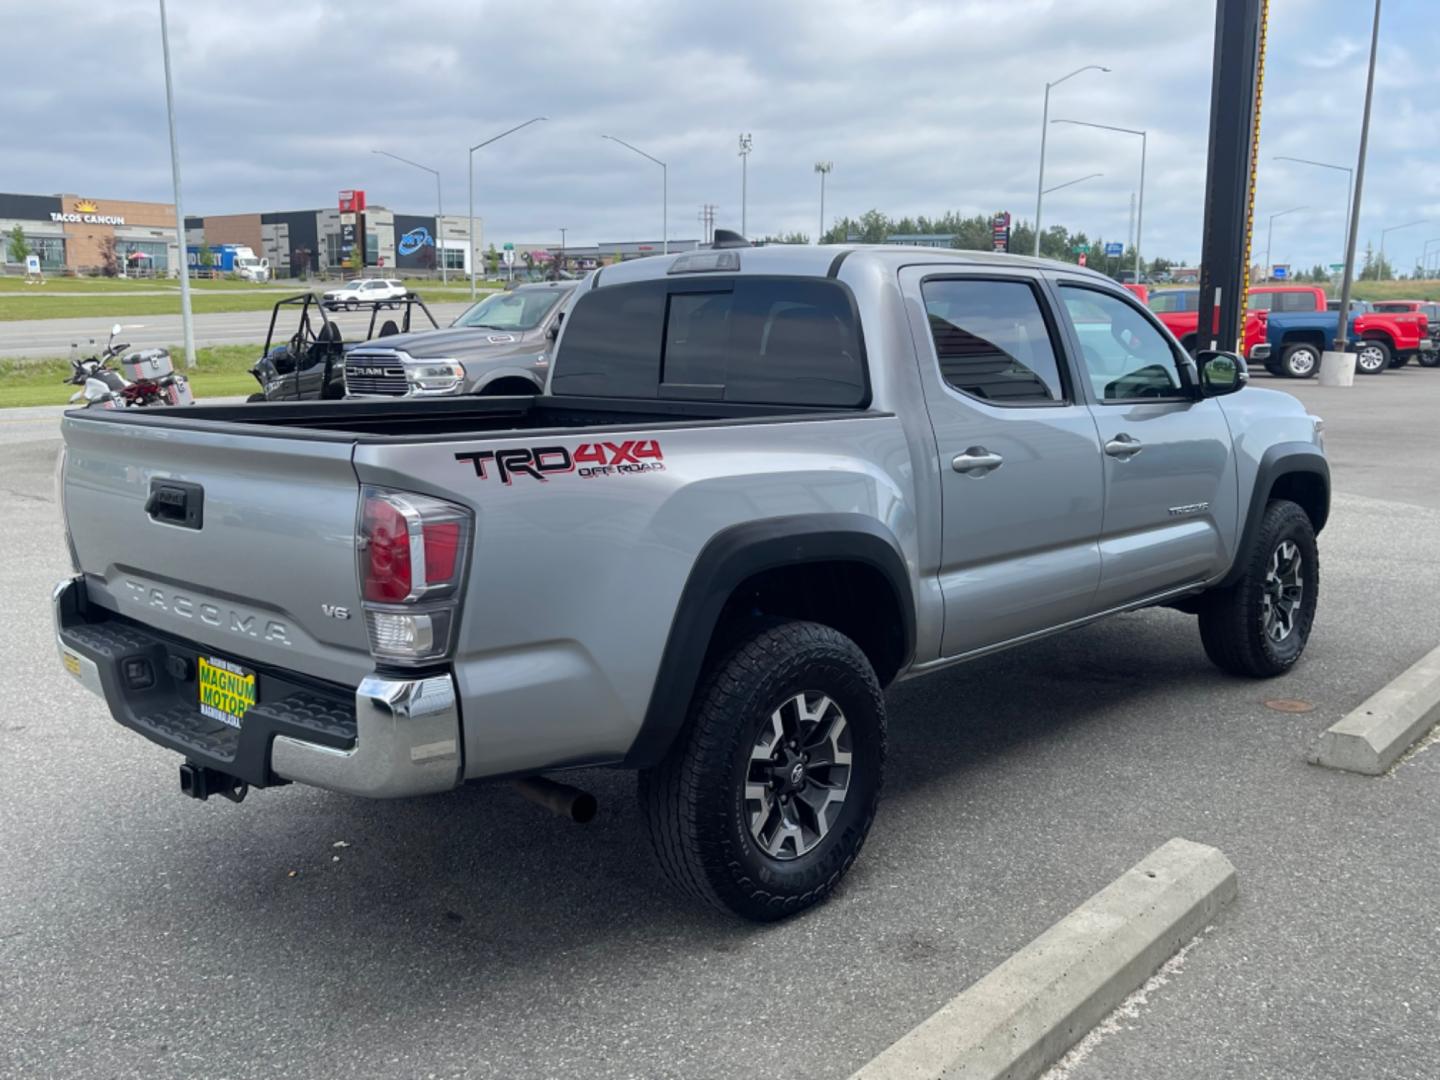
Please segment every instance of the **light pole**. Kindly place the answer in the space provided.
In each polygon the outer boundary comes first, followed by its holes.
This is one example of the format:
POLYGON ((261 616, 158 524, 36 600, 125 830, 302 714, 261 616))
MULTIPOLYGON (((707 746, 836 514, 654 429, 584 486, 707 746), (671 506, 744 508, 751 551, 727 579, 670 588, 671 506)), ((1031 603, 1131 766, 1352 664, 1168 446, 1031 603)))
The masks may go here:
POLYGON ((1440 236, 1426 241, 1422 253, 1421 265, 1427 274, 1429 271, 1429 251, 1432 244, 1440 244, 1440 236))
POLYGON ((1347 195, 1345 215, 1345 234, 1342 240, 1342 257, 1347 241, 1348 243, 1351 198, 1353 194, 1354 176, 1354 169, 1350 167, 1295 157, 1287 156, 1277 156, 1273 160, 1294 162, 1341 172, 1347 174, 1347 195))
MULTIPOLYGON (((1381 0, 1375 0, 1366 89, 1362 114, 1362 123, 1351 204, 1340 300, 1338 311, 1336 336, 1333 346, 1333 353, 1346 353, 1348 344, 1350 306, 1356 245, 1358 240, 1359 209, 1362 198, 1372 105, 1381 12, 1381 0)), ((1322 354, 1321 384, 1327 384, 1326 357, 1322 354)))
POLYGON ((603 139, 615 142, 622 146, 660 166, 662 170, 662 254, 668 254, 668 167, 666 163, 625 141, 610 135, 601 135, 603 139))
POLYGON ((476 273, 475 269, 476 259, 474 229, 474 177, 473 156, 475 151, 534 123, 549 119, 540 115, 470 147, 468 164, 469 178, 469 205, 467 245, 469 249, 467 260, 470 272, 470 285, 471 301, 476 297, 476 273))
POLYGON ((1042 194, 1048 194, 1086 181, 1090 179, 1101 177, 1104 173, 1093 173, 1043 190, 1042 194))
POLYGON ((1037 183, 1037 200, 1034 229, 1035 235, 1034 254, 1037 258, 1040 254, 1041 219, 1043 203, 1043 196, 1048 192, 1043 188, 1046 152, 1046 143, 1049 123, 1048 112, 1049 95, 1052 88, 1077 75, 1089 70, 1095 69, 1108 74, 1110 69, 1100 65, 1092 64, 1083 66, 1055 81, 1046 83, 1042 119, 1042 138, 1040 152, 1039 177, 1037 183))
POLYGON ((559 269, 562 273, 565 269, 566 237, 567 227, 558 227, 562 238, 560 253, 559 269))
POLYGON ((1057 119, 1049 123, 1067 124, 1136 135, 1142 139, 1142 150, 1140 162, 1139 191, 1136 226, 1135 244, 1136 248, 1135 263, 1135 284, 1141 284, 1143 261, 1141 256, 1143 225, 1143 211, 1146 161, 1148 138, 1147 131, 1082 121, 1065 119, 1057 119))
POLYGON ((372 149, 372 153, 385 156, 430 173, 434 175, 436 183, 437 197, 436 237, 434 243, 442 274, 442 284, 447 282, 443 243, 443 209, 440 173, 434 169, 409 160, 387 151, 372 149))
POLYGON ((833 161, 828 161, 815 162, 814 171, 820 175, 820 206, 819 233, 817 237, 817 245, 822 244, 825 230, 824 222, 825 218, 825 186, 826 178, 833 169, 833 161))
POLYGON ((160 0, 159 7, 165 79, 167 114, 170 144, 173 188, 177 228, 177 237, 181 292, 182 321, 186 364, 187 368, 194 368, 197 362, 196 357, 189 279, 188 254, 184 216, 181 193, 181 175, 174 113, 172 80, 165 1, 160 0))
POLYGON ((742 161, 742 225, 741 234, 748 238, 747 205, 747 173, 748 159, 752 146, 752 136, 748 133, 744 133, 739 136, 739 148, 738 153, 742 161))
POLYGON ((1379 263, 1377 267, 1377 279, 1378 281, 1385 265, 1385 256, 1386 236, 1391 232, 1416 226, 1422 224, 1427 224, 1426 220, 1422 219, 1404 224, 1381 229, 1381 240, 1379 252, 1379 263))
POLYGON ((1268 221, 1265 269, 1266 281, 1271 280, 1271 258, 1273 235, 1273 227, 1275 219, 1308 208, 1302 206, 1275 213, 1270 215, 1268 221))

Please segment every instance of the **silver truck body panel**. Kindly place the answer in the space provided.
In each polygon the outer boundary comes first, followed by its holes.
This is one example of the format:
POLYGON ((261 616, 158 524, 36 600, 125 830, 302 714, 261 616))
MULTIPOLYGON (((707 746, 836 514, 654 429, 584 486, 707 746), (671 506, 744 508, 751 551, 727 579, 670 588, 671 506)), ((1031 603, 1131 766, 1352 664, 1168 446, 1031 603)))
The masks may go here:
POLYGON ((359 605, 354 543, 358 488, 346 443, 99 425, 72 411, 63 420, 66 449, 64 500, 75 549, 95 602, 163 631, 207 645, 220 653, 301 670, 323 679, 353 686, 374 668, 362 619, 326 617, 322 604, 358 613, 359 605), (153 478, 192 481, 204 486, 203 529, 196 530, 155 521, 144 510, 153 478))

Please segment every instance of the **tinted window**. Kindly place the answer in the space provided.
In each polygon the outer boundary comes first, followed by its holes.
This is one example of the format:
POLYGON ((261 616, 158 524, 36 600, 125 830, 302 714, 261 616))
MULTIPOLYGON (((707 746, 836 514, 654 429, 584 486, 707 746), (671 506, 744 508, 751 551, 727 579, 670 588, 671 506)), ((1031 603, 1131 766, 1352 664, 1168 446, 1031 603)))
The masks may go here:
MULTIPOLYGON (((849 407, 865 404, 867 395, 864 365, 857 323, 846 291, 830 281, 776 278, 736 279, 731 314, 731 342, 724 380, 724 399, 729 401, 849 407)), ((668 356, 665 369, 667 383, 672 379, 668 356)))
POLYGON ((644 282, 593 289, 580 299, 567 318, 564 336, 556 357, 552 380, 553 394, 656 398, 666 297, 665 282, 644 282))
POLYGON ((1027 282, 970 280, 930 280, 921 288, 942 377, 951 387, 982 400, 1008 404, 1059 402, 1065 399, 1054 348, 1035 290, 1027 282))
POLYGON ((1315 295, 1307 291, 1276 293, 1273 310, 1277 312, 1313 312, 1317 310, 1315 295))
POLYGON ((834 282, 804 279, 755 277, 652 282, 597 288, 580 299, 569 317, 551 385, 556 394, 688 397, 749 403, 855 407, 867 402, 865 371, 857 323, 846 291, 834 282))
POLYGON ((1081 345, 1085 368, 1097 397, 1104 401, 1175 397, 1180 391, 1175 355, 1168 340, 1140 311, 1118 296, 1095 290, 1062 285, 1061 294, 1081 345))
POLYGON ((1283 310, 1283 308, 1277 309, 1275 303, 1277 294, 1271 293, 1261 293, 1251 292, 1247 299, 1247 308, 1251 311, 1260 311, 1283 310))

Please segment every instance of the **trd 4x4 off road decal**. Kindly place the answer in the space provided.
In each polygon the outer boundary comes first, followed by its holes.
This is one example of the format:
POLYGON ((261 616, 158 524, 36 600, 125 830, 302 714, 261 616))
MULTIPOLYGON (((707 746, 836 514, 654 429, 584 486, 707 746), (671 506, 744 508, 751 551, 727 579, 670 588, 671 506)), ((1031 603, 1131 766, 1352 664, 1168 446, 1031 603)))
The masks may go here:
POLYGON ((494 475, 508 486, 516 476, 526 476, 545 483, 554 474, 576 473, 584 478, 664 471, 663 456, 658 440, 629 440, 618 443, 610 442, 582 443, 573 451, 563 446, 516 448, 455 454, 456 461, 472 463, 477 477, 487 479, 491 477, 490 466, 494 467, 494 475))

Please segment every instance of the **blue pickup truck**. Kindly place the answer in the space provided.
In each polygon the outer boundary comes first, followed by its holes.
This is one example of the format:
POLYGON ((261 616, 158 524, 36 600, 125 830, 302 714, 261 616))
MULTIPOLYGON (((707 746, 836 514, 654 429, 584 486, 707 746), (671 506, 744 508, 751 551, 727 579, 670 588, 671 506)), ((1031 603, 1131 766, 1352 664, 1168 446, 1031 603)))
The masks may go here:
MULTIPOLYGON (((1294 378, 1310 378, 1318 371, 1321 354, 1335 339, 1339 316, 1338 311, 1271 311, 1266 316, 1265 340, 1250 349, 1249 360, 1263 364, 1272 375, 1294 378)), ((1436 347, 1423 326, 1424 316, 1367 313, 1356 313, 1352 307, 1346 336, 1355 346, 1357 373, 1369 375, 1380 375, 1393 366, 1401 366, 1417 355, 1425 366, 1431 366, 1436 347)))

